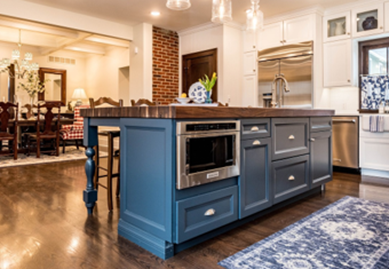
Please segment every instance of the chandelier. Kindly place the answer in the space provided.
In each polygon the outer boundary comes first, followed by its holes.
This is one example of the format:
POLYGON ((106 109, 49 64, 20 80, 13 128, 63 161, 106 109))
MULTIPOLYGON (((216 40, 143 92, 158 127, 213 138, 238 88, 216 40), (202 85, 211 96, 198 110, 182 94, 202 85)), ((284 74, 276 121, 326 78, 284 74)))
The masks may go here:
POLYGON ((176 10, 185 10, 189 8, 190 8, 191 5, 190 0, 168 0, 166 4, 166 5, 169 9, 176 10))
POLYGON ((250 9, 246 11, 247 18, 246 23, 246 30, 249 31, 254 31, 259 30, 263 28, 263 23, 264 17, 263 13, 259 8, 259 4, 260 0, 251 0, 251 7, 250 9))
POLYGON ((12 51, 12 56, 11 54, 12 59, 7 58, 3 58, 0 62, 0 66, 1 72, 8 72, 9 76, 13 78, 23 79, 25 74, 29 72, 34 71, 32 72, 39 70, 39 66, 38 63, 32 63, 28 62, 31 61, 33 56, 32 53, 26 52, 28 53, 25 53, 24 59, 20 60, 20 56, 21 54, 20 50, 22 45, 21 42, 21 30, 19 30, 19 41, 18 45, 19 49, 16 49, 12 51), (15 65, 14 66, 14 72, 12 72, 10 68, 11 64, 15 65))
POLYGON ((212 17, 211 21, 215 23, 224 23, 232 21, 232 1, 230 0, 213 0, 212 13, 212 17))

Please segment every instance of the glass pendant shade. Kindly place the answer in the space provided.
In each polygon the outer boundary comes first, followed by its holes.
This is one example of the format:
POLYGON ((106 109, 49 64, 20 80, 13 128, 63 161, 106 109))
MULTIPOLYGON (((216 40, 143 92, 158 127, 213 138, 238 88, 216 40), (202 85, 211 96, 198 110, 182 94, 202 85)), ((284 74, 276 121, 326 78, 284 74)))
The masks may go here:
POLYGON ((259 30, 263 28, 263 24, 264 16, 262 11, 260 11, 259 6, 260 8, 259 4, 260 0, 251 0, 251 8, 246 11, 247 20, 246 18, 246 31, 255 31, 259 30))
POLYGON ((169 9, 176 10, 184 10, 190 8, 191 5, 190 0, 168 0, 166 5, 169 9))
POLYGON ((212 13, 212 17, 211 21, 215 23, 224 23, 232 21, 232 1, 230 0, 213 0, 212 13))
POLYGON ((13 50, 12 53, 12 59, 14 59, 15 60, 20 58, 20 51, 18 50, 13 50))
POLYGON ((252 31, 261 30, 263 27, 263 23, 264 17, 263 12, 258 9, 259 10, 253 10, 253 8, 252 8, 246 12, 247 17, 246 24, 246 30, 248 31, 252 31))

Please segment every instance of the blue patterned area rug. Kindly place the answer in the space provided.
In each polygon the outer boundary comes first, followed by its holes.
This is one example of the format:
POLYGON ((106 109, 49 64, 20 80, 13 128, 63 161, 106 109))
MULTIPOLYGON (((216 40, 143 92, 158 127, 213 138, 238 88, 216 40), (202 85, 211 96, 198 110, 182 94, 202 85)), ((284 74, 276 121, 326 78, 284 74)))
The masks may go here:
POLYGON ((389 204, 379 203, 352 197, 345 197, 340 200, 326 207, 236 254, 220 262, 219 265, 229 269, 246 269, 250 268, 263 269, 322 269, 326 268, 337 269, 345 268, 350 269, 385 269, 389 268, 389 204))

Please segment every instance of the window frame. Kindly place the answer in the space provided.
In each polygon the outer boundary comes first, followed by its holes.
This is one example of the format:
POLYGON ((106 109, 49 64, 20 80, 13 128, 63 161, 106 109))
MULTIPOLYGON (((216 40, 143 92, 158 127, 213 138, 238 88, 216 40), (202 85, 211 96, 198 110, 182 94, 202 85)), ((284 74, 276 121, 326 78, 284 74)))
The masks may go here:
POLYGON ((385 38, 377 39, 367 41, 359 42, 359 80, 358 78, 359 84, 359 112, 362 113, 378 113, 378 109, 376 110, 360 109, 362 108, 361 89, 361 75, 370 73, 369 72, 369 50, 382 48, 386 48, 387 50, 387 74, 389 74, 389 37, 385 38))

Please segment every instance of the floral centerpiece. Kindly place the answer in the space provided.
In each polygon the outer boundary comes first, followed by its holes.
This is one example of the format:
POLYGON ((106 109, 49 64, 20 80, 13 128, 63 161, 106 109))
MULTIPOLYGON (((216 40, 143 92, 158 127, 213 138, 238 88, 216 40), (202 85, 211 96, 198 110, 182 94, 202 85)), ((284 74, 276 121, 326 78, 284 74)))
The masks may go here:
POLYGON ((199 82, 203 85, 206 90, 207 94, 207 98, 206 103, 212 103, 211 97, 210 99, 212 93, 212 89, 216 82, 217 78, 216 73, 214 72, 212 77, 210 81, 209 77, 206 74, 204 79, 199 79, 199 82))
POLYGON ((43 93, 45 90, 45 84, 48 80, 41 81, 36 73, 37 72, 32 71, 27 73, 26 81, 24 83, 22 82, 19 83, 18 89, 21 88, 27 92, 31 99, 31 103, 33 103, 33 101, 37 93, 43 93))

